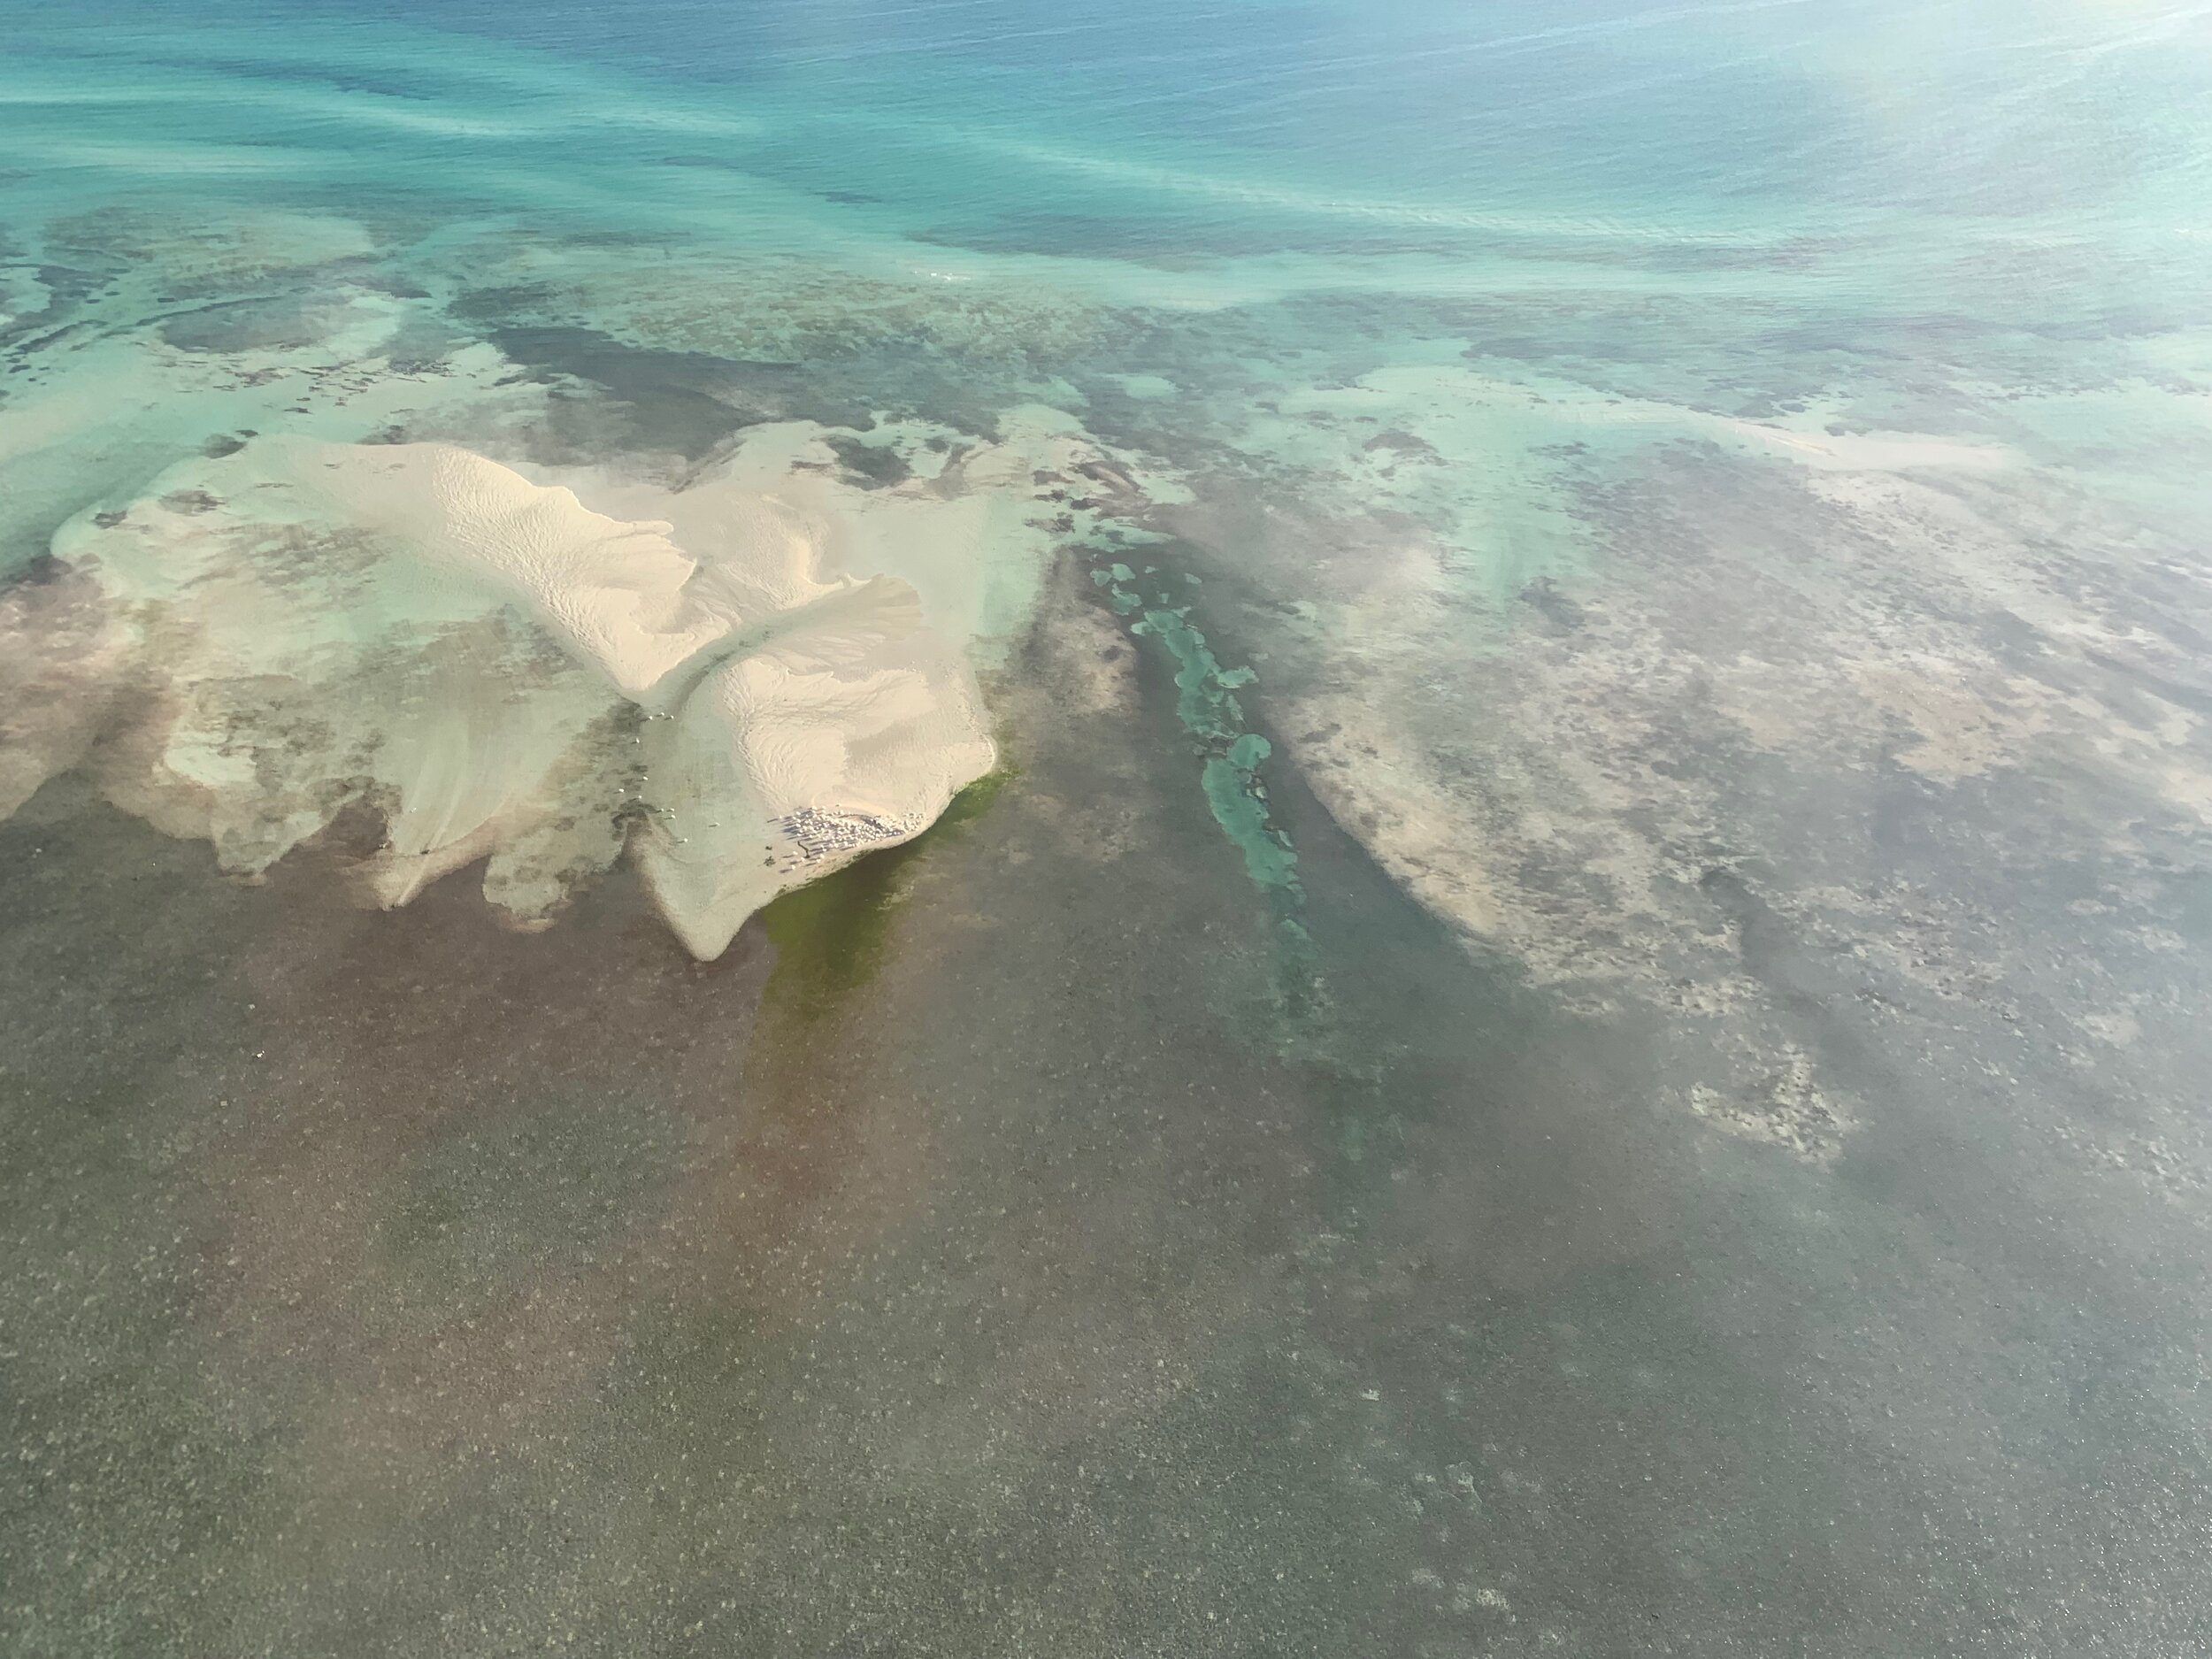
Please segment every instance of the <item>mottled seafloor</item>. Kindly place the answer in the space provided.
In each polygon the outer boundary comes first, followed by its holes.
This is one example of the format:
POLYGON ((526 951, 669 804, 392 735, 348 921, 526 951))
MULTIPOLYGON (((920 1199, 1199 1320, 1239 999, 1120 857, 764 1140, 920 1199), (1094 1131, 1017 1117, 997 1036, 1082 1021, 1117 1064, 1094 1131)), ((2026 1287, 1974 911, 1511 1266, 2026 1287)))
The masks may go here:
POLYGON ((517 5, 0 9, 0 785, 28 795, 0 828, 0 1651, 12 1655, 1624 1655, 2186 1659, 2212 1651, 2212 13, 2171 0, 1694 7, 1362 4, 517 5), (144 494, 164 468, 268 435, 442 442, 676 493, 776 442, 858 503, 953 497, 947 461, 1049 427, 1058 459, 997 486, 987 554, 1013 574, 974 648, 1006 763, 920 841, 779 900, 715 963, 691 960, 620 865, 535 933, 505 926, 465 870, 393 912, 360 909, 345 878, 380 833, 357 810, 251 881, 116 805, 76 730, 87 612, 53 536, 81 514, 193 511, 144 494))

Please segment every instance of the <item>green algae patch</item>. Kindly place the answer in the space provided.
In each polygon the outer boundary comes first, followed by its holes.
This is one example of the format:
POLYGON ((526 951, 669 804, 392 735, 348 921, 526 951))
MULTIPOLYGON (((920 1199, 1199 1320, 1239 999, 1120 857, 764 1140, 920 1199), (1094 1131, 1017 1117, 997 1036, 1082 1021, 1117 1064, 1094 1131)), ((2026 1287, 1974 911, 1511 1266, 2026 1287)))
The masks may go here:
POLYGON ((844 996, 867 984, 880 968, 889 948, 890 926, 908 888, 903 879, 911 864, 934 846, 987 813, 1018 769, 1006 764, 961 789, 931 826, 910 841, 862 856, 844 868, 779 896, 757 913, 777 952, 764 995, 766 1004, 790 1017, 812 1021, 833 1010, 844 996))
MULTIPOLYGON (((1201 759, 1201 786, 1214 822, 1240 853, 1248 876, 1265 896, 1276 923, 1275 979, 1279 1008, 1295 1025, 1309 1023, 1325 1003, 1317 951, 1303 918, 1305 895, 1298 878, 1296 849, 1274 818, 1263 771, 1273 750, 1267 738, 1249 729, 1237 691, 1257 683, 1258 673, 1249 666, 1225 666, 1192 617, 1195 602, 1177 605, 1166 592, 1149 603, 1136 590, 1136 576, 1125 563, 1094 567, 1091 578, 1134 637, 1156 641, 1173 662, 1177 719, 1201 759)), ((1145 575, 1160 576, 1159 567, 1149 566, 1145 575)))
POLYGON ((1225 667, 1192 618, 1193 604, 1174 605, 1164 593, 1150 606, 1133 587, 1137 579, 1128 564, 1118 562, 1093 569, 1091 575, 1118 616, 1136 618, 1127 625, 1133 635, 1156 641, 1173 660, 1178 721, 1202 756, 1202 783, 1213 818, 1241 853, 1249 878, 1279 899, 1294 902, 1302 897, 1295 875, 1296 855, 1288 839, 1274 823, 1261 769, 1272 753, 1267 739, 1249 730, 1235 691, 1256 683, 1258 675, 1250 666, 1225 667))
POLYGON ((1202 782, 1214 818, 1242 855, 1248 877, 1262 887, 1297 893, 1296 856, 1286 838, 1274 829, 1258 769, 1272 751, 1265 738, 1248 732, 1236 740, 1226 755, 1210 757, 1204 764, 1202 782))

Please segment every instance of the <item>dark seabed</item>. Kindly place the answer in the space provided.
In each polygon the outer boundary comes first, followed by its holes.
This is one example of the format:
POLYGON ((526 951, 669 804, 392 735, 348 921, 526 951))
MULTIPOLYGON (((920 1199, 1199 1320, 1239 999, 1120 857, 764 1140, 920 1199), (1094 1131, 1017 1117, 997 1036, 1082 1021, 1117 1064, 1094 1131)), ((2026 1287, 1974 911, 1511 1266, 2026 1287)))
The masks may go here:
POLYGON ((2185 1659, 2212 1652, 2212 22, 2182 5, 1797 9, 1287 7, 645 5, 617 40, 591 12, 473 2, 445 16, 400 4, 37 20, 0 88, 0 1651, 12 1655, 1613 1655, 2185 1659), (298 508, 315 466, 455 445, 530 495, 744 542, 763 495, 805 503, 817 574, 895 575, 974 683, 996 746, 925 833, 764 900, 714 960, 687 951, 649 849, 713 791, 662 804, 657 704, 583 685, 582 645, 511 596, 480 613, 401 569, 394 531, 298 508), (436 879, 374 889, 421 801, 451 799, 436 879))

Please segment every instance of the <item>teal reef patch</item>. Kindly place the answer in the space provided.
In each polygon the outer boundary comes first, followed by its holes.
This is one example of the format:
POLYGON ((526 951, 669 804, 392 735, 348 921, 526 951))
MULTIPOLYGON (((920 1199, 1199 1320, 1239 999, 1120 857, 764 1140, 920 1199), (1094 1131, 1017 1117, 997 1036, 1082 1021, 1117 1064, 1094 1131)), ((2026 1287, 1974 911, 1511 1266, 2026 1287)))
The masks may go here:
MULTIPOLYGON (((1174 664, 1178 720, 1202 757, 1201 783, 1212 818, 1241 856, 1248 876, 1268 897, 1275 914, 1278 939, 1277 983, 1286 1008, 1304 1011, 1312 1008, 1319 996, 1312 939, 1303 919, 1304 899, 1294 843, 1274 818, 1263 771, 1273 749, 1266 737, 1249 729, 1236 691, 1256 683, 1258 675, 1250 666, 1225 667, 1192 618, 1193 603, 1176 604, 1172 594, 1158 590, 1148 599, 1128 564, 1117 563, 1093 569, 1092 577, 1133 634, 1158 642, 1174 664)), ((1160 576, 1157 567, 1148 567, 1147 578, 1160 576)))

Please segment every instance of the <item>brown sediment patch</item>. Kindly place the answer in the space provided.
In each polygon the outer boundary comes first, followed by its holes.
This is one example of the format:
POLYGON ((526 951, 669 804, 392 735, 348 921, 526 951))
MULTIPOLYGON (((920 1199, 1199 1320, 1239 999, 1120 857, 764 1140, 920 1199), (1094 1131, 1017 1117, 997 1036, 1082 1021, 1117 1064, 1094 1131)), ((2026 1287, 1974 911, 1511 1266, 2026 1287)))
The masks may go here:
POLYGON ((126 634, 101 601, 96 584, 58 563, 49 561, 0 586, 0 819, 29 800, 47 778, 81 764, 106 728, 111 710, 130 690, 120 680, 128 652, 126 634))
POLYGON ((279 919, 234 970, 251 988, 251 1021, 226 1109, 232 1129, 211 1154, 210 1174, 230 1195, 220 1324, 248 1356, 312 1364, 373 1393, 412 1363, 450 1382, 478 1364, 484 1374, 455 1399, 523 1432, 529 1415, 569 1402, 614 1339, 619 1303, 599 1281, 627 1256, 659 1208, 649 1182, 631 1196, 641 1210, 603 1216, 581 1234, 563 1223, 563 1203, 594 1205, 586 1189, 541 1194, 549 1217, 496 1184, 536 1179, 526 1167, 491 1165, 473 1201, 503 1219, 476 1255, 493 1264, 488 1274, 436 1275, 392 1290, 410 1256, 438 1244, 439 1218, 421 1219, 405 1241, 390 1232, 427 1156, 488 1133, 525 1137, 549 1124, 576 1153, 553 1178, 594 1183, 634 1154, 641 1132, 676 1165, 739 1104, 739 1082, 767 953, 756 945, 710 967, 688 962, 655 927, 633 880, 610 881, 580 904, 560 935, 521 935, 499 928, 454 885, 433 888, 410 910, 381 915, 345 909, 313 854, 272 877, 270 915, 279 919))
POLYGON ((2153 883, 2212 804, 2212 763, 2181 641, 2212 624, 2212 588, 2177 587, 2154 544, 2093 562, 2055 554, 2048 526, 2088 512, 2049 480, 2015 468, 1946 473, 1930 453, 1909 479, 1863 471, 1799 472, 1711 451, 1657 451, 1634 480, 1585 488, 1576 511, 1603 561, 1592 576, 1550 579, 1544 603, 1499 607, 1419 529, 1213 505, 1174 515, 1195 542, 1238 550, 1207 567, 1270 572, 1209 588, 1236 603, 1262 680, 1254 693, 1317 798, 1414 895, 1482 950, 1502 949, 1575 1006, 1665 1009, 1708 1041, 1716 1073, 1674 1092, 1708 1122, 1830 1166, 1865 1119, 1863 1087, 1804 1031, 1800 995, 1743 966, 1739 916, 1716 902, 1715 872, 1755 894, 1762 917, 1941 998, 2018 1010, 2038 949, 2027 930, 1940 875, 1901 881, 1881 842, 1886 816, 1963 813, 1943 845, 1983 833, 2030 866, 2088 847, 2153 883), (1992 791, 2037 803, 2021 827, 1987 821, 1992 791), (2147 581, 2162 595, 2154 612, 2135 591, 2147 581))
POLYGON ((1968 668, 1955 662, 1851 664, 1846 670, 1871 709, 1901 719, 1909 726, 1916 741, 1895 752, 1896 762, 1926 777, 1947 784, 2001 764, 2019 764, 2028 759, 2027 744, 2049 725, 2049 717, 2039 705, 2055 699, 2049 688, 2016 676, 1980 675, 1987 690, 1973 688, 1968 668))
POLYGON ((1697 1116, 1745 1138, 1776 1145, 1809 1162, 1825 1165, 1834 1161, 1854 1121, 1816 1082, 1812 1058, 1795 1045, 1785 1043, 1770 1057, 1781 1063, 1755 1079, 1749 1087, 1726 1093, 1706 1085, 1694 1085, 1690 1091, 1690 1108, 1697 1116))

